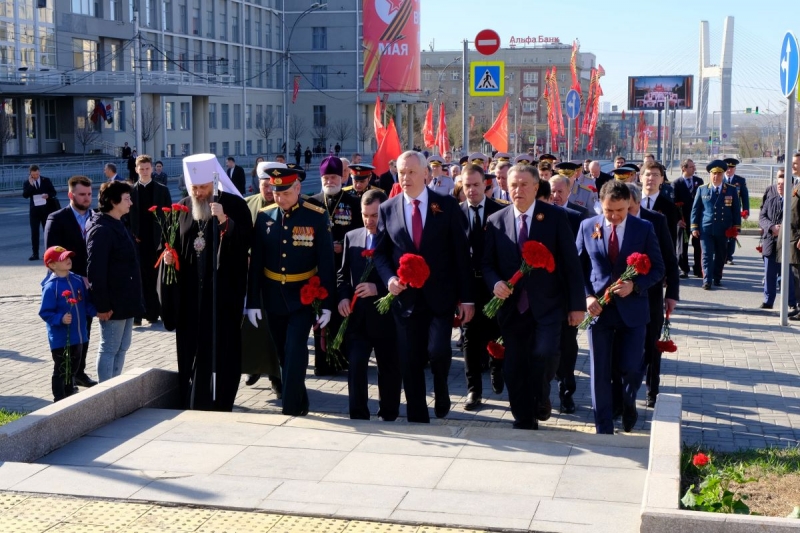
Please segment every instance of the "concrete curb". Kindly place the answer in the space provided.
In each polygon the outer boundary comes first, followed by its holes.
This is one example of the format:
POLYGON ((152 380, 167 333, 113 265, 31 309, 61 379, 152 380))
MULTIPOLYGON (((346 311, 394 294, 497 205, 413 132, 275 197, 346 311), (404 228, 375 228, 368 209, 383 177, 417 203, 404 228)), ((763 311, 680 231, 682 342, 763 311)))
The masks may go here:
POLYGON ((651 432, 649 462, 642 503, 640 533, 743 533, 766 532, 800 532, 800 521, 781 518, 709 513, 683 510, 679 509, 680 493, 681 422, 682 414, 682 400, 680 395, 672 394, 659 394, 651 424, 651 432))
POLYGON ((0 461, 31 462, 95 429, 124 416, 142 407, 173 408, 178 404, 178 381, 176 372, 150 368, 135 368, 105 382, 29 414, 0 428, 0 461))

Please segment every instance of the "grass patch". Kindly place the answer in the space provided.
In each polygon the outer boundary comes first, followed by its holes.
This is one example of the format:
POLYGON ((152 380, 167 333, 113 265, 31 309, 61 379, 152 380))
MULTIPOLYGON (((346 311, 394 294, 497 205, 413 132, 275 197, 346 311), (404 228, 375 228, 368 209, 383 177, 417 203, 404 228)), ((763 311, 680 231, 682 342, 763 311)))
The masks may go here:
POLYGON ((772 447, 761 449, 747 449, 734 452, 716 452, 712 450, 704 450, 697 446, 683 446, 681 458, 681 495, 685 494, 690 485, 698 487, 709 472, 709 467, 696 468, 691 462, 695 454, 702 451, 710 457, 713 468, 722 476, 731 480, 728 486, 728 490, 743 499, 752 514, 776 517, 787 517, 793 510, 795 506, 800 506, 800 446, 782 448, 772 447), (743 483, 736 482, 736 478, 754 480, 743 483))
POLYGON ((21 413, 9 411, 3 408, 0 408, 0 426, 9 423, 22 417, 25 413, 21 413))
POLYGON ((760 209, 762 206, 762 197, 760 196, 751 196, 749 199, 749 204, 750 210, 760 209))
POLYGON ((759 225, 757 220, 746 220, 742 219, 741 224, 741 228, 744 229, 755 229, 759 228, 759 225))

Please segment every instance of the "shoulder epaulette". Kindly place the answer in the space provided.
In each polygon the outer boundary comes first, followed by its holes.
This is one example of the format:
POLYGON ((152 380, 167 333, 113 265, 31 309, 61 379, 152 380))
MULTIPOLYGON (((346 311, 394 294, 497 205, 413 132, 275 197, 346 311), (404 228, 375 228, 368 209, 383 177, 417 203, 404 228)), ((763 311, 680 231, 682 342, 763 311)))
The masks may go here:
POLYGON ((350 186, 343 187, 342 190, 345 191, 349 191, 353 190, 354 187, 352 185, 348 185, 350 186))
POLYGON ((511 202, 507 200, 499 198, 497 198, 493 200, 499 204, 506 205, 510 205, 511 202))
POLYGON ((318 213, 322 214, 326 212, 324 208, 318 206, 306 201, 302 205, 307 208, 318 213))
POLYGON ((589 185, 579 185, 579 188, 589 191, 594 193, 597 190, 593 190, 593 186, 589 185))
POLYGON ((260 209, 259 208, 259 212, 263 212, 278 207, 278 204, 274 203, 272 203, 260 209))

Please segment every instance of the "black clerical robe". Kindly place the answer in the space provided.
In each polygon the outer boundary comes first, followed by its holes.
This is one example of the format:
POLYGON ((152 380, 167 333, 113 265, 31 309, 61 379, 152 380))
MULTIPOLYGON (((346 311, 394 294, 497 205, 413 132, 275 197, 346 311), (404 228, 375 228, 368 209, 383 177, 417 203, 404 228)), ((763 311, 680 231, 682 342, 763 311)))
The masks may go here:
MULTIPOLYGON (((176 330, 178 366, 182 407, 201 410, 231 411, 237 391, 241 372, 241 326, 247 280, 248 257, 252 228, 251 216, 245 201, 240 197, 222 192, 219 201, 228 217, 226 224, 219 226, 216 322, 216 400, 212 400, 212 255, 213 219, 201 224, 192 219, 191 213, 183 213, 180 218, 180 231, 176 247, 181 261, 176 284, 166 285, 162 274, 159 285, 163 319, 166 330, 176 330), (202 234, 204 246, 201 252, 198 237, 202 234)), ((180 203, 191 208, 191 199, 186 197, 180 203)))

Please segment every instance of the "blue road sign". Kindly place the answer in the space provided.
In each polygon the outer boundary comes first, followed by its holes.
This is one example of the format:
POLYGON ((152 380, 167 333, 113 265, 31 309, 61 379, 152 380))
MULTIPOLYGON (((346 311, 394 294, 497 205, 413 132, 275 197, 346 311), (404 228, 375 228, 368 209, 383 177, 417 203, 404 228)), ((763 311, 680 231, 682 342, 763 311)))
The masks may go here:
POLYGON ((580 112, 581 105, 580 96, 576 90, 572 89, 567 93, 565 102, 565 106, 567 115, 569 119, 574 120, 577 118, 580 112))
POLYGON ((787 32, 783 39, 780 54, 780 88, 785 98, 789 97, 797 85, 798 75, 800 71, 800 55, 798 52, 798 41, 792 32, 787 32))
POLYGON ((495 97, 504 95, 504 61, 487 61, 485 62, 470 62, 471 75, 470 96, 493 96, 495 97))

